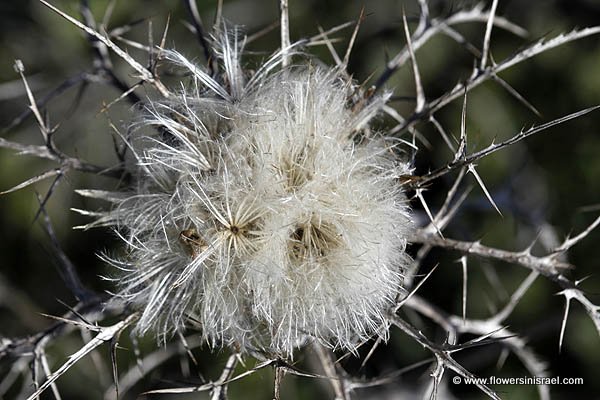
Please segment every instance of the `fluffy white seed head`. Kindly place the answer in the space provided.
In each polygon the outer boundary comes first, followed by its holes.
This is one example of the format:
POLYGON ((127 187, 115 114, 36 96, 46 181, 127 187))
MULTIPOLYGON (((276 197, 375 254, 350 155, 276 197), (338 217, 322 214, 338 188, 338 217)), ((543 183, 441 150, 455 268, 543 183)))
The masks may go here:
POLYGON ((152 332, 160 337, 193 325, 212 345, 228 345, 245 350, 256 349, 286 355, 311 339, 335 348, 351 349, 374 335, 387 338, 386 314, 403 291, 403 274, 410 260, 405 253, 406 239, 411 228, 410 215, 398 178, 409 172, 392 143, 372 131, 371 121, 386 102, 386 96, 361 99, 354 83, 338 71, 307 61, 291 67, 279 68, 280 57, 271 58, 250 78, 240 69, 241 48, 224 38, 218 48, 224 70, 222 79, 214 79, 176 52, 168 52, 168 58, 189 72, 192 78, 178 96, 167 102, 151 102, 139 124, 141 134, 132 144, 137 162, 133 172, 135 184, 131 191, 118 197, 109 218, 128 245, 125 261, 112 260, 123 272, 118 275, 119 295, 139 308, 141 316, 137 325, 139 333, 152 332))

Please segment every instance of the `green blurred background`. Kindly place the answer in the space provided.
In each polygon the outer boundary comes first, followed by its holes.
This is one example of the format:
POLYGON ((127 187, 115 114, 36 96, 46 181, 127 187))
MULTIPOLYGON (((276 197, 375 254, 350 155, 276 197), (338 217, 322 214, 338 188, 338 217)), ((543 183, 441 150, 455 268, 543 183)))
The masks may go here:
MULTIPOLYGON (((542 133, 479 162, 478 170, 503 212, 502 218, 493 211, 476 186, 446 235, 465 240, 481 239, 485 244, 511 250, 522 250, 537 237, 543 226, 552 227, 559 240, 586 227, 600 212, 600 114, 596 112, 542 133)), ((539 118, 496 84, 490 82, 469 93, 466 119, 470 151, 509 137, 522 129, 600 103, 600 36, 594 36, 552 50, 500 74, 542 113, 539 118)), ((38 207, 36 193, 46 195, 50 180, 0 198, 0 336, 18 336, 38 331, 51 322, 39 314, 61 314, 75 301, 59 278, 46 234, 33 219, 38 207)), ((0 127, 6 127, 28 107, 22 84, 13 69, 14 59, 22 59, 30 84, 38 99, 81 71, 91 70, 92 52, 84 34, 36 1, 0 1, 0 127)), ((562 352, 558 353, 558 340, 564 304, 558 286, 540 277, 506 323, 528 340, 531 346, 549 366, 550 376, 584 377, 584 386, 552 386, 554 398, 600 398, 600 340, 592 323, 578 304, 574 304, 568 321, 562 352)), ((381 74, 385 61, 403 47, 402 9, 410 19, 418 12, 414 1, 290 0, 291 37, 297 40, 357 18, 364 6, 365 16, 348 68, 358 82, 381 74)), ((116 163, 108 121, 125 130, 134 117, 132 105, 123 101, 101 114, 101 107, 119 96, 119 91, 101 84, 90 84, 83 92, 74 87, 53 100, 47 108, 51 123, 60 125, 55 139, 62 150, 103 166, 116 163)), ((69 208, 96 209, 102 205, 76 196, 74 188, 117 188, 117 181, 79 173, 69 173, 52 194, 47 207, 62 247, 77 266, 84 282, 100 292, 112 287, 97 276, 111 273, 96 254, 118 251, 119 242, 112 233, 101 229, 85 231, 71 229, 87 221, 69 208)), ((500 0, 499 14, 527 29, 530 35, 526 40, 495 28, 492 34, 492 57, 499 61, 536 39, 600 23, 600 2, 593 0, 500 0)), ((117 1, 108 29, 139 20, 124 37, 146 43, 150 28, 157 42, 170 15, 167 45, 200 62, 204 62, 198 43, 183 22, 189 19, 180 1, 117 1)), ((484 318, 503 305, 528 272, 522 267, 470 258, 467 316, 484 318)), ((474 57, 448 37, 433 38, 417 55, 427 98, 433 100, 470 74, 474 57)), ((436 251, 425 262, 423 272, 439 262, 438 270, 419 293, 446 311, 461 314, 461 275, 456 253, 436 251)), ((428 357, 427 352, 399 332, 394 332, 390 343, 376 352, 368 367, 359 371, 360 361, 350 358, 344 366, 364 377, 374 377, 428 357)), ((276 0, 224 1, 223 15, 231 24, 241 24, 250 35, 278 20, 278 5, 276 0)), ((575 280, 590 276, 583 285, 593 301, 600 304, 599 250, 600 233, 593 233, 569 253, 569 260, 578 267, 571 275, 575 280)), ((502 347, 494 344, 457 355, 465 367, 481 376, 523 376, 528 374, 512 355, 500 372, 495 368, 502 347)), ((107 378, 96 374, 90 360, 85 361, 58 381, 65 398, 101 398, 107 378)), ((5 190, 55 165, 2 149, 0 153, 0 190, 5 190)), ((408 398, 430 379, 425 368, 420 368, 380 390, 357 392, 357 398, 408 398)), ((431 144, 422 148, 415 162, 418 174, 446 163, 452 156, 432 127, 422 124, 417 127, 431 144)), ((272 372, 266 371, 231 386, 231 398, 269 399, 272 391, 272 372)), ((194 372, 182 380, 177 359, 129 392, 131 398, 146 389, 199 381, 194 372)), ((308 379, 287 377, 284 381, 284 399, 308 399, 325 397, 328 386, 308 379)), ((277 28, 249 45, 248 66, 253 67, 277 48, 280 35, 277 28)), ((31 116, 20 125, 2 133, 2 137, 22 143, 41 144, 41 136, 31 116)), ((397 96, 415 96, 411 69, 405 66, 387 83, 397 96)), ((211 355, 208 350, 197 350, 201 373, 212 378, 227 357, 226 350, 211 355)), ((456 101, 436 114, 444 127, 455 136, 459 133, 461 101, 456 101)), ((79 337, 68 337, 53 348, 51 360, 53 369, 81 345, 79 337)), ((469 1, 430 1, 431 15, 437 17, 475 5, 469 1)), ((503 398, 536 398, 535 386, 495 387, 503 398)), ((456 28, 476 46, 481 47, 484 25, 472 23, 456 28)), ((425 195, 432 209, 438 208, 449 183, 440 179, 425 195)), ((331 35, 338 53, 343 54, 352 30, 348 29, 331 35)), ((217 1, 199 1, 202 18, 210 27, 217 1)), ((451 388, 457 398, 484 398, 476 389, 462 385, 451 388)), ((78 1, 59 0, 52 2, 68 14, 79 17, 78 1)), ((113 56, 119 77, 130 84, 137 82, 129 69, 113 56)), ((102 20, 108 1, 90 1, 96 20, 102 20)), ((307 49, 330 65, 334 61, 325 47, 307 49)), ((415 108, 411 101, 392 103, 405 116, 415 108)), ((418 327, 442 342, 442 332, 427 324, 418 327)), ((132 361, 131 352, 119 352, 123 372, 132 361)), ((144 63, 148 55, 128 46, 129 53, 144 63)), ((299 366, 311 366, 311 354, 300 357, 299 366)), ((148 351, 154 347, 152 338, 140 343, 148 351)), ((141 98, 155 94, 139 88, 141 98)), ((422 218, 419 203, 414 203, 418 217, 422 218)))

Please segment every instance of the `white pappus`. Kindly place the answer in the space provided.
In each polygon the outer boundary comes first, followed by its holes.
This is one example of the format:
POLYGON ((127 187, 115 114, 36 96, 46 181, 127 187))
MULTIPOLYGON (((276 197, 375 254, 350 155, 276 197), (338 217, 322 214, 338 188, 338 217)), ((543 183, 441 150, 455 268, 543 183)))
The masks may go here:
POLYGON ((141 334, 151 332, 159 338, 190 327, 197 328, 211 345, 289 355, 298 347, 313 340, 332 348, 351 350, 374 335, 387 339, 386 315, 399 297, 404 296, 403 275, 411 262, 405 251, 412 225, 410 212, 399 177, 411 173, 407 163, 400 161, 394 142, 373 131, 372 122, 390 95, 363 96, 363 91, 338 68, 329 68, 304 55, 295 54, 293 65, 281 67, 282 53, 275 55, 253 74, 241 68, 242 46, 237 38, 224 35, 213 42, 222 73, 211 75, 175 51, 165 51, 167 58, 191 75, 180 91, 168 100, 150 101, 137 124, 137 134, 130 144, 137 162, 130 167, 134 183, 130 190, 110 196, 115 205, 100 222, 115 226, 128 247, 125 258, 110 260, 122 271, 114 276, 119 286, 118 294, 141 311, 136 330, 141 334))

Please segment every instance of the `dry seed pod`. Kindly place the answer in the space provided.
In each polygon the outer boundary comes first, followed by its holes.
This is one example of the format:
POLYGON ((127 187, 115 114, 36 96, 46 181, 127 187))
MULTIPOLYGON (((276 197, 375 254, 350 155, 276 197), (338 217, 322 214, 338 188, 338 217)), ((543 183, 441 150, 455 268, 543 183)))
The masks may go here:
MULTIPOLYGON (((404 251, 411 226, 410 213, 398 179, 411 173, 384 138, 372 132, 371 122, 385 104, 388 95, 377 95, 356 104, 348 100, 361 89, 336 69, 315 65, 315 61, 298 57, 298 64, 272 71, 264 67, 247 80, 239 65, 243 48, 233 49, 226 37, 216 41, 227 81, 220 83, 176 52, 165 52, 169 59, 193 75, 185 90, 166 102, 152 102, 139 122, 139 134, 133 145, 139 165, 131 167, 136 181, 135 189, 112 209, 112 220, 127 232, 130 269, 119 278, 120 294, 142 311, 137 330, 164 336, 188 327, 191 315, 207 341, 214 345, 234 345, 243 350, 259 349, 286 356, 307 341, 317 341, 331 347, 351 350, 374 334, 387 339, 387 314, 396 299, 404 294, 403 275, 410 260, 404 251), (167 143, 150 128, 158 127, 172 138, 167 143)), ((279 55, 264 64, 273 66, 282 61, 279 55)))

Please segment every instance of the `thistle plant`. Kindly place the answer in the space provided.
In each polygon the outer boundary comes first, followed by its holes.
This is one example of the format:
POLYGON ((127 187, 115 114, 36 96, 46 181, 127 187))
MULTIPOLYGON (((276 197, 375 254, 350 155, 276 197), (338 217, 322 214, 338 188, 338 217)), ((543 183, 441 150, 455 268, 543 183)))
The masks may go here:
MULTIPOLYGON (((269 398, 280 399, 289 374, 330 385, 324 390, 339 399, 405 395, 448 398, 461 387, 448 389, 448 377, 474 378, 490 372, 461 356, 501 348, 497 357, 500 373, 508 353, 529 377, 549 377, 557 375, 511 318, 541 276, 566 303, 554 339, 561 351, 572 303, 579 303, 600 336, 600 309, 569 261, 569 251, 600 225, 600 218, 563 240, 548 222, 533 217, 536 205, 524 210, 536 232, 526 250, 509 250, 475 239, 460 215, 477 208, 518 218, 522 207, 498 185, 490 187, 478 164, 496 152, 517 148, 528 138, 574 119, 591 119, 598 105, 569 112, 483 145, 475 144, 468 120, 472 94, 485 82, 493 81, 527 109, 540 112, 498 74, 559 46, 600 33, 600 27, 585 28, 534 42, 504 58, 494 59, 491 49, 497 29, 522 37, 526 30, 498 14, 498 1, 436 15, 425 0, 405 5, 416 9, 398 14, 405 45, 369 78, 356 78, 350 61, 362 27, 371 17, 363 10, 356 21, 315 30, 314 36, 298 39, 289 33, 294 20, 287 0, 280 0, 278 22, 279 46, 257 56, 247 45, 270 29, 255 34, 229 20, 226 6, 218 1, 211 29, 204 25, 195 1, 182 2, 190 20, 185 23, 200 46, 203 59, 169 41, 169 17, 157 43, 151 23, 147 28, 148 44, 129 34, 135 23, 111 28, 112 2, 99 23, 85 0, 80 1, 80 19, 44 0, 38 0, 40 12, 53 13, 84 33, 93 55, 93 65, 40 99, 24 62, 14 62, 30 108, 9 125, 13 130, 28 119, 34 120, 44 141, 40 146, 0 137, 0 146, 52 162, 52 168, 5 191, 12 192, 53 179, 45 195, 39 195, 34 219, 44 227, 62 279, 76 301, 52 325, 24 337, 1 337, 0 355, 6 375, 0 381, 0 394, 33 399, 48 390, 60 399, 62 375, 92 358, 99 375, 111 373, 114 383, 101 385, 104 398, 184 393, 209 392, 211 400, 228 398, 228 389, 251 375, 273 372, 269 398), (89 161, 94 154, 69 155, 55 135, 69 128, 51 123, 50 107, 69 87, 95 83, 115 88, 119 93, 93 110, 109 117, 104 129, 112 135, 117 162, 109 165, 89 161), (70 187, 86 205, 71 207, 86 220, 76 231, 109 230, 118 240, 117 246, 94 248, 102 262, 106 293, 94 289, 62 249, 48 210, 60 185, 77 171, 111 180, 107 186, 93 180, 70 187), (473 70, 436 97, 425 87, 419 55, 427 43, 444 34, 473 56, 473 70), (467 310, 468 294, 485 289, 468 284, 473 265, 484 271, 497 301, 483 318, 467 310), (510 294, 502 294, 510 273, 485 263, 507 263, 526 270, 510 294), (431 283, 446 265, 458 266, 459 290, 446 281, 431 291, 431 283), (54 352, 78 330, 83 338, 64 362, 54 352), (424 348, 423 362, 401 367, 399 348, 413 355, 424 348), (118 342, 128 341, 136 361, 129 364, 117 358, 118 342), (411 96, 403 96, 396 77, 402 69, 409 71, 411 96), (482 29, 476 43, 458 28, 464 23, 477 23, 482 29), (169 359, 179 357, 181 369, 175 383, 168 382, 169 359), (431 376, 421 388, 408 378, 398 381, 412 370, 431 376), (450 292, 461 311, 436 301, 437 292, 450 292), (456 103, 455 133, 440 115, 456 103), (96 349, 108 342, 111 362, 103 362, 96 349), (227 360, 215 376, 214 354, 226 354, 227 360), (109 115, 120 107, 128 116, 115 123, 109 115), (440 255, 436 248, 459 254, 458 260, 440 255), (328 57, 314 55, 315 46, 328 53, 328 57), (340 35, 348 45, 339 53, 340 35)), ((502 398, 502 391, 491 382, 478 381, 472 385, 490 398, 502 398)), ((550 386, 537 384, 537 398, 550 399, 550 386)))

